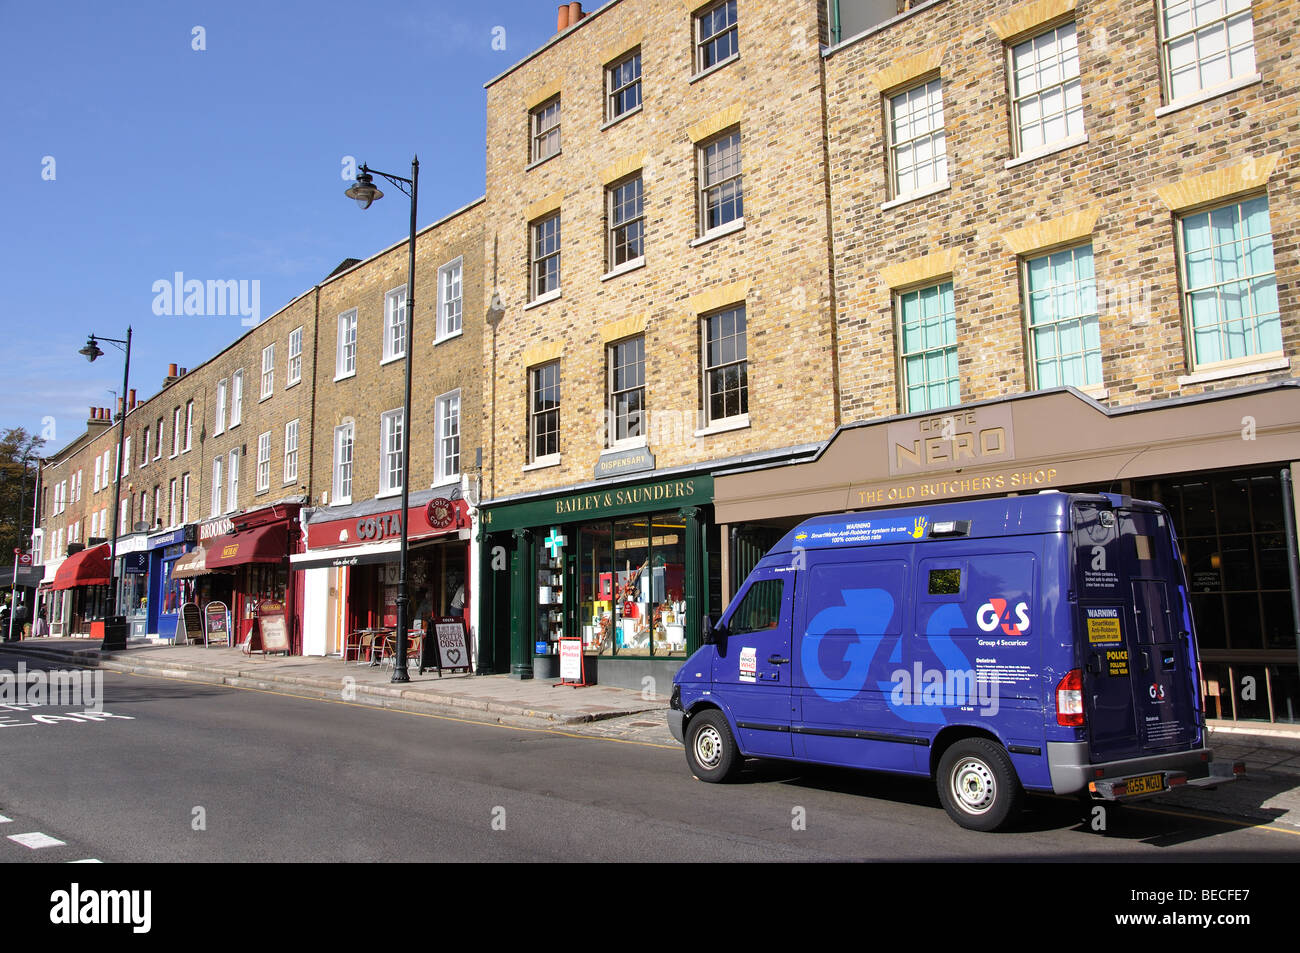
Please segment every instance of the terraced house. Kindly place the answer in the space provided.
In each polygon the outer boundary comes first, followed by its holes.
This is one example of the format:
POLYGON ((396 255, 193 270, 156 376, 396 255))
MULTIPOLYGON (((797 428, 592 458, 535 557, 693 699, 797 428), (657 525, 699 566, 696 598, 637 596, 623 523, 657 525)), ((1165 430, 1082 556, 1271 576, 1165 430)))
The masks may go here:
POLYGON ((484 291, 495 325, 485 340, 484 365, 493 390, 486 397, 485 513, 483 624, 492 668, 526 677, 554 673, 559 636, 580 637, 601 683, 640 686, 647 677, 662 685, 695 645, 701 613, 718 606, 728 532, 713 516, 713 473, 720 467, 826 437, 838 422, 833 383, 834 351, 818 39, 821 10, 815 1, 730 0, 693 5, 617 0, 572 23, 562 11, 557 36, 487 85, 487 239, 498 284, 484 291))

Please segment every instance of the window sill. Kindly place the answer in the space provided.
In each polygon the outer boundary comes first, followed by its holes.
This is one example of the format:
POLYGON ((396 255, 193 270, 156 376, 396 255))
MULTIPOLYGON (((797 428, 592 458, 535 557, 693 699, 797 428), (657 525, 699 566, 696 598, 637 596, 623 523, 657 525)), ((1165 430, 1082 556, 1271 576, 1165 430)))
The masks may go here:
POLYGON ((746 220, 742 217, 718 227, 691 241, 690 247, 697 247, 722 237, 744 229, 746 220))
POLYGON ((733 418, 728 418, 700 429, 694 430, 694 436, 701 437, 724 433, 742 429, 750 428, 750 421, 747 413, 733 418))
POLYGON ((381 359, 380 366, 384 366, 390 364, 402 361, 405 357, 405 353, 394 355, 381 359))
POLYGON ((644 436, 615 442, 600 452, 601 457, 618 453, 631 449, 638 449, 648 447, 648 438, 644 436))
POLYGON ((230 424, 228 430, 232 431, 240 425, 241 421, 235 421, 230 424))
POLYGON ((643 103, 615 117, 608 120, 598 127, 599 131, 603 131, 621 122, 626 119, 643 111, 643 103))
POLYGON ((540 296, 523 306, 522 310, 526 311, 558 299, 562 296, 562 289, 555 289, 540 296))
POLYGON ((339 382, 343 380, 354 378, 356 377, 356 372, 355 371, 340 375, 336 375, 333 379, 334 382, 339 382))
POLYGON ((273 396, 273 391, 272 393, 259 396, 258 401, 259 404, 268 400, 273 396))
POLYGON ((881 204, 880 211, 886 211, 917 200, 947 191, 951 188, 950 182, 946 180, 921 190, 907 194, 881 204))
POLYGON ((1076 389, 1085 395, 1095 400, 1105 400, 1109 398, 1109 389, 1103 386, 1076 386, 1076 389))
POLYGON ((705 69, 698 72, 691 76, 688 82, 692 84, 720 70, 741 58, 738 50, 737 52, 705 69))
POLYGON ((328 506, 335 507, 340 507, 348 505, 351 505, 352 501, 351 495, 347 497, 341 498, 331 500, 328 506))
POLYGON ((1262 82, 1262 76, 1257 72, 1201 91, 1184 97, 1157 108, 1154 115, 1159 118, 1218 97, 1262 82))
POLYGON ((1004 169, 1011 169, 1034 161, 1049 156, 1056 154, 1089 142, 1088 136, 1085 134, 1080 136, 1074 136, 1039 149, 1033 152, 1024 154, 1005 162, 1004 169))
POLYGON ((287 390, 297 385, 301 382, 301 378, 291 381, 286 384, 284 389, 287 390))
POLYGON ((449 491, 460 486, 460 473, 457 473, 437 478, 434 482, 430 484, 430 489, 438 489, 444 487, 448 488, 449 491))
POLYGON ((440 337, 436 337, 434 341, 435 346, 455 339, 463 336, 463 328, 452 333, 440 337))
POLYGON ((402 491, 402 487, 396 487, 398 488, 381 491, 375 495, 374 499, 382 499, 394 497, 400 495, 402 491))
POLYGON ((534 462, 527 464, 522 467, 522 471, 526 472, 543 469, 560 465, 562 461, 562 454, 553 454, 543 457, 537 458, 534 462))
POLYGON ((646 263, 644 255, 641 255, 622 264, 617 266, 601 276, 599 280, 604 282, 621 275, 644 267, 646 263))
POLYGON ((561 155, 562 155, 562 149, 560 149, 550 155, 530 162, 524 169, 525 172, 529 171, 561 155))
POLYGON ((1192 385, 1240 376, 1245 376, 1279 370, 1289 370, 1291 361, 1282 354, 1276 353, 1272 355, 1261 355, 1251 359, 1249 363, 1238 363, 1215 365, 1209 365, 1206 369, 1197 371, 1189 375, 1181 375, 1176 379, 1179 386, 1192 385))

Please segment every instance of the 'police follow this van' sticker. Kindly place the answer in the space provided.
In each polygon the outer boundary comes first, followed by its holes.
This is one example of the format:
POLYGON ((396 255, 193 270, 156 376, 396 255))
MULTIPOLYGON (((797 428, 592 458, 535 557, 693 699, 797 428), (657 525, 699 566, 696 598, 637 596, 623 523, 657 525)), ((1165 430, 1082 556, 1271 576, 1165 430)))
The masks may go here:
POLYGON ((1097 608, 1085 608, 1089 643, 1117 643, 1122 641, 1122 636, 1119 618, 1119 609, 1111 607, 1101 607, 1097 608))

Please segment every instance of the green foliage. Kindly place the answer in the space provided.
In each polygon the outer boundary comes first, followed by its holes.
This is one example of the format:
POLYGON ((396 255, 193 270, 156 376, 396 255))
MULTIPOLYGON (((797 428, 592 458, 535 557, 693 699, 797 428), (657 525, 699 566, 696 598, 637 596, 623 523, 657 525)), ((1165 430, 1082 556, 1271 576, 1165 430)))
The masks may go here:
POLYGON ((20 427, 0 431, 0 561, 11 565, 13 548, 20 547, 26 551, 30 546, 30 541, 34 501, 34 489, 39 463, 39 450, 46 441, 20 427))

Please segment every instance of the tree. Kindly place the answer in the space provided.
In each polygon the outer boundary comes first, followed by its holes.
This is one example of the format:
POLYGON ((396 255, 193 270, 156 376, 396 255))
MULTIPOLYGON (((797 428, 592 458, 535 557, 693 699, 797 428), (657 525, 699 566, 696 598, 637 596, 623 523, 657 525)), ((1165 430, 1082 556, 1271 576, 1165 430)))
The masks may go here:
POLYGON ((25 553, 30 548, 33 509, 36 504, 34 490, 40 460, 38 452, 46 441, 20 427, 0 432, 0 564, 11 564, 12 549, 21 547, 25 553))

